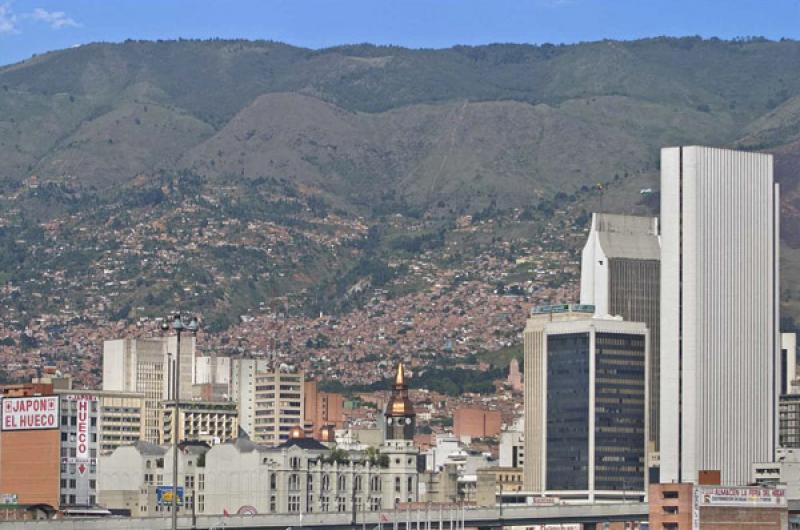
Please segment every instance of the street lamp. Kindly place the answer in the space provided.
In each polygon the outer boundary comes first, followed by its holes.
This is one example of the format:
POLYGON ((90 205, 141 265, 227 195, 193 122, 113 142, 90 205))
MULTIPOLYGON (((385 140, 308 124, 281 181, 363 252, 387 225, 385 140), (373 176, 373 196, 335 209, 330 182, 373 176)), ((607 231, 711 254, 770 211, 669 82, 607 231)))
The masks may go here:
POLYGON ((179 405, 180 362, 181 358, 181 333, 187 331, 194 335, 196 334, 199 328, 199 323, 197 317, 191 317, 186 323, 180 314, 176 314, 169 318, 162 321, 161 329, 167 331, 171 328, 176 334, 176 348, 173 391, 173 413, 172 417, 173 427, 173 434, 172 438, 173 448, 173 477, 172 500, 172 530, 177 530, 178 490, 178 427, 179 405))

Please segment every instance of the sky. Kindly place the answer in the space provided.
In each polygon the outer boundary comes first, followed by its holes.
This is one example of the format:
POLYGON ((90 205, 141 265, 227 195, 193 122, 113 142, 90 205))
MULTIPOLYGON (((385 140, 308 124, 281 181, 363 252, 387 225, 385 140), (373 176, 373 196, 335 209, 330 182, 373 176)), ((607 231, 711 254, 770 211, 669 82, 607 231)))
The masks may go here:
POLYGON ((458 44, 475 45, 497 42, 532 43, 570 43, 608 38, 625 40, 665 35, 731 38, 745 36, 800 39, 800 0, 71 0, 67 1, 31 0, 0 0, 0 65, 17 62, 36 54, 98 41, 119 42, 128 39, 223 38, 270 39, 304 47, 317 48, 356 43, 392 44, 415 48, 443 48, 458 44))

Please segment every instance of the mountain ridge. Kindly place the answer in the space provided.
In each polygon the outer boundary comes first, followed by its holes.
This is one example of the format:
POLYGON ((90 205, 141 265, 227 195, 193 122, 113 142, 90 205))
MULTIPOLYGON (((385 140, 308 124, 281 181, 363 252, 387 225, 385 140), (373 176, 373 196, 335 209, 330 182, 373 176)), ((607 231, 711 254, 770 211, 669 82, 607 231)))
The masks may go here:
MULTIPOLYGON (((689 37, 593 42, 570 45, 499 44, 426 50, 360 44, 313 50, 275 42, 231 40, 100 43, 51 52, 0 69, 0 215, 15 224, 21 214, 32 222, 64 222, 65 213, 92 203, 113 210, 126 192, 145 208, 174 198, 173 182, 196 182, 199 190, 237 188, 232 198, 217 192, 209 196, 228 212, 267 215, 254 200, 266 196, 279 213, 315 209, 311 219, 287 218, 287 227, 303 226, 302 238, 312 237, 326 211, 363 220, 373 228, 392 233, 390 213, 433 223, 419 241, 414 234, 399 236, 404 249, 433 244, 461 216, 508 216, 511 210, 546 212, 593 189, 612 189, 602 203, 624 213, 653 213, 656 203, 639 192, 658 189, 658 153, 663 145, 699 144, 767 151, 776 155, 776 177, 783 186, 784 302, 791 315, 800 315, 800 233, 800 135, 800 41, 751 39, 728 41, 689 37)), ((380 277, 398 249, 388 248, 379 259, 364 250, 354 270, 369 270, 380 277)), ((298 276, 313 284, 314 272, 343 257, 315 257, 293 262, 298 276)), ((279 293, 286 285, 277 281, 260 292, 279 293)), ((590 202, 570 207, 581 219, 590 202)), ((204 216, 217 207, 197 199, 204 216)), ((7 268, 0 277, 15 279, 19 273, 7 268)))

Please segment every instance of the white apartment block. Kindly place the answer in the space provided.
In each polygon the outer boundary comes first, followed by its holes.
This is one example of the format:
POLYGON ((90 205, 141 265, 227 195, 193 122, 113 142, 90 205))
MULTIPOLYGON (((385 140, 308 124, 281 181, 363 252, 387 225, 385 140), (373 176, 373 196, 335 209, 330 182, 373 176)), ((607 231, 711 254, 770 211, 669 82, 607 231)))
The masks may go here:
POLYGON ((255 442, 268 445, 276 446, 288 439, 292 427, 303 425, 304 403, 304 373, 290 370, 273 369, 268 361, 261 359, 234 359, 231 380, 232 395, 239 407, 239 425, 250 437, 255 442))

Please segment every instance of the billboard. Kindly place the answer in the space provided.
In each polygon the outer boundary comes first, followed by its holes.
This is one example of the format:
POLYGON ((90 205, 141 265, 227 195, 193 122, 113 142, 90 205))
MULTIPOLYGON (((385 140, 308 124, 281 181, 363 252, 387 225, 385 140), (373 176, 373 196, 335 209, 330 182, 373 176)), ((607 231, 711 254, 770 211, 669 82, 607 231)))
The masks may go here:
POLYGON ((756 507, 787 507, 787 502, 784 488, 738 487, 696 487, 695 504, 700 507, 707 506, 756 507))
MULTIPOLYGON (((173 501, 173 490, 172 486, 156 486, 156 496, 157 504, 161 506, 166 505, 171 505, 173 501)), ((177 502, 179 506, 183 506, 184 495, 184 491, 183 487, 177 487, 177 502)))
POLYGON ((59 407, 58 396, 31 396, 27 397, 7 397, 2 399, 2 431, 38 430, 55 429, 59 428, 59 407))

